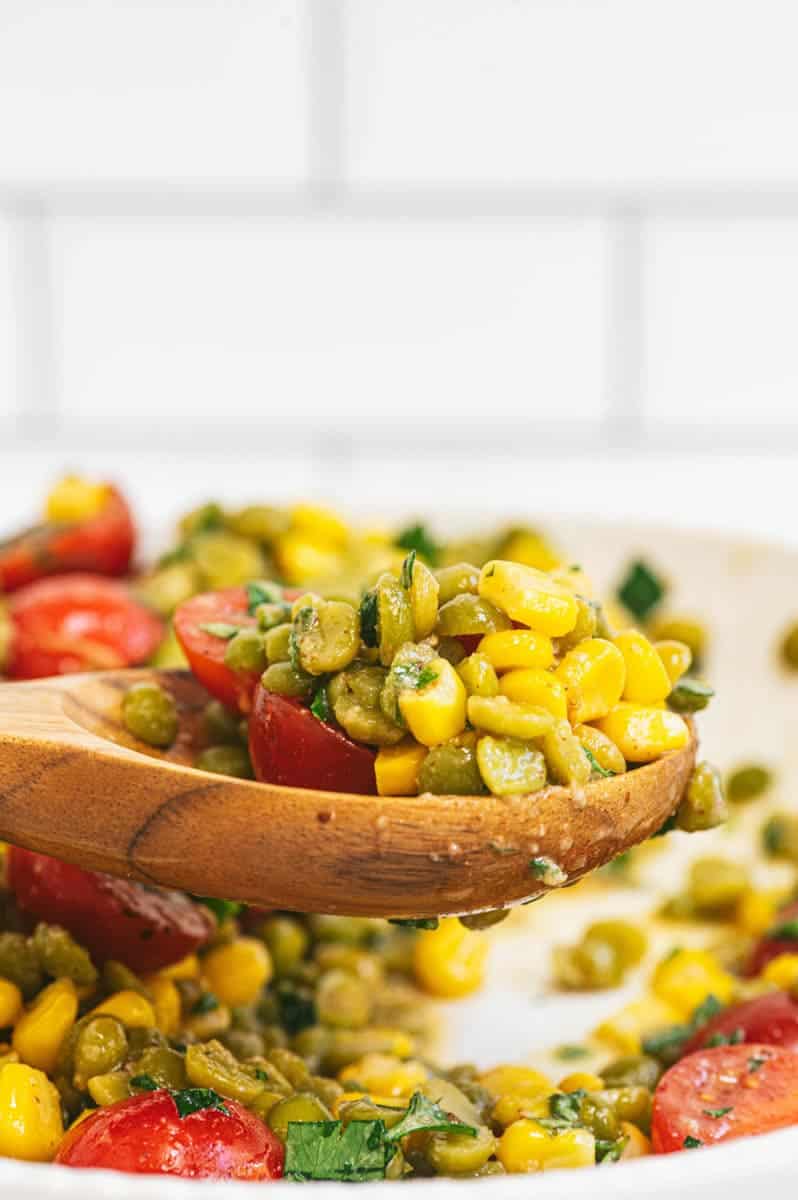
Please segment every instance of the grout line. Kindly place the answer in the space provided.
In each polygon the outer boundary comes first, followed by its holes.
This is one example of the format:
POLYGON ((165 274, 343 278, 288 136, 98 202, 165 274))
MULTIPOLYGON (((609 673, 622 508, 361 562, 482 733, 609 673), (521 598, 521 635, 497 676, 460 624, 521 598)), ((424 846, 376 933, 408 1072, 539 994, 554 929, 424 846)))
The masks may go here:
POLYGON ((51 245, 48 213, 39 197, 18 195, 12 213, 11 268, 17 347, 17 385, 16 423, 18 435, 34 440, 47 437, 57 423, 58 411, 51 245))
POLYGON ((314 206, 325 209, 336 204, 345 178, 345 85, 344 52, 345 44, 343 7, 340 0, 306 0, 308 27, 308 59, 309 119, 308 123, 309 193, 314 206))
POLYGON ((609 294, 607 307, 606 388, 605 403, 607 436, 614 444, 622 446, 638 446, 643 440, 645 376, 645 298, 643 282, 644 261, 642 212, 626 207, 618 211, 611 219, 608 230, 609 253, 609 294))

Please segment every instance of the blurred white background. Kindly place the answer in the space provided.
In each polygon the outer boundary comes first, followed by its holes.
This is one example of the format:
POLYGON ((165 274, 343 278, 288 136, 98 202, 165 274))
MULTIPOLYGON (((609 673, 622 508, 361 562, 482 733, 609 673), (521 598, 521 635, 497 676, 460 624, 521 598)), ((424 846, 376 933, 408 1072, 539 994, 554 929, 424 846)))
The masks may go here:
POLYGON ((4 511, 62 464, 100 465, 133 477, 154 510, 168 492, 306 492, 411 506, 445 499, 477 505, 600 509, 710 524, 727 521, 790 535, 798 440, 798 7, 790 0, 0 0, 0 470, 4 511))

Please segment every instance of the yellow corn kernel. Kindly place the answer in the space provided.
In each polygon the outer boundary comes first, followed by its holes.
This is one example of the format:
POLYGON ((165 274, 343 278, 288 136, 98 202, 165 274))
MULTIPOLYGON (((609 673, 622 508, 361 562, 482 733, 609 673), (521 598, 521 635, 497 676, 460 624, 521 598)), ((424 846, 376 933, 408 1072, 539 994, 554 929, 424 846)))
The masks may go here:
POLYGON ((11 1063, 0 1069, 0 1156, 28 1161, 45 1162, 53 1158, 63 1135, 60 1095, 44 1072, 27 1065, 11 1063))
POLYGON ((529 1099, 546 1098, 555 1090, 551 1079, 542 1072, 530 1067, 506 1064, 494 1067, 479 1075, 479 1083, 496 1097, 508 1093, 529 1099))
POLYGON ((161 978, 155 978, 148 984, 154 1008, 156 1025, 160 1032, 167 1036, 174 1035, 179 1030, 181 1015, 181 997, 176 985, 172 980, 161 978))
POLYGON ((540 747, 546 761, 550 777, 562 785, 573 787, 580 787, 588 783, 591 775, 591 765, 579 741, 574 734, 567 720, 556 720, 550 730, 540 738, 540 747))
POLYGON ((620 1121, 620 1133, 627 1139, 621 1154, 621 1160, 627 1160, 644 1156, 651 1154, 651 1143, 649 1138, 636 1126, 630 1122, 620 1121))
POLYGON ((423 990, 435 996, 452 999, 467 996, 480 988, 484 981, 488 942, 484 936, 465 927, 455 918, 443 918, 436 930, 421 931, 415 942, 413 964, 416 981, 423 990))
POLYGON ((392 1099, 410 1097, 429 1076, 427 1068, 417 1060, 402 1060, 394 1056, 377 1053, 367 1053, 340 1071, 338 1079, 344 1085, 351 1080, 362 1086, 370 1096, 377 1094, 384 1098, 392 1099))
POLYGON ((467 696, 464 683, 452 665, 444 658, 435 658, 428 664, 427 673, 433 677, 429 683, 419 689, 404 689, 399 694, 399 706, 403 717, 413 737, 424 746, 437 745, 460 734, 466 726, 466 704, 467 696))
POLYGON ((93 1101, 100 1107, 107 1107, 129 1098, 129 1082, 130 1076, 123 1069, 92 1076, 87 1083, 87 1089, 93 1101))
POLYGON ((51 491, 46 500, 46 519, 58 523, 71 523, 89 520, 97 515, 106 505, 110 492, 109 485, 102 483, 95 483, 77 476, 71 475, 63 478, 51 491))
POLYGON ((674 954, 659 963, 653 974, 651 986, 655 996, 676 1008, 682 1018, 687 1017, 711 994, 723 1004, 730 1002, 734 989, 734 981, 732 976, 720 966, 716 958, 706 950, 680 949, 674 954))
POLYGON ((666 752, 680 749, 688 743, 690 734, 687 724, 680 715, 665 709, 620 702, 607 715, 596 721, 596 726, 616 744, 627 761, 641 763, 653 761, 666 752))
POLYGON ((565 688, 553 672, 538 668, 522 668, 510 671, 501 677, 499 685, 500 692, 514 702, 523 703, 546 709, 559 719, 567 718, 567 702, 565 688))
POLYGON ((200 974, 200 963, 196 954, 192 953, 152 974, 148 979, 155 978, 164 978, 179 981, 177 980, 197 979, 200 974))
POLYGON ((544 536, 536 532, 527 530, 521 530, 513 532, 503 546, 501 552, 507 560, 529 566, 545 572, 551 571, 560 565, 561 559, 544 536))
POLYGON ((508 1092, 499 1097, 491 1111, 491 1119, 503 1129, 523 1118, 529 1118, 533 1119, 546 1118, 550 1116, 549 1097, 553 1090, 553 1086, 548 1093, 535 1096, 528 1096, 512 1092, 508 1092))
POLYGON ((291 509, 290 514, 293 528, 311 541, 338 547, 344 547, 349 539, 350 533, 348 525, 336 512, 326 507, 300 502, 291 509))
POLYGON ((626 771, 626 762, 618 747, 604 734, 594 727, 582 723, 574 727, 574 733, 583 747, 587 748, 602 768, 611 771, 616 774, 620 774, 626 771))
POLYGON ((379 748, 375 761, 375 775, 378 794, 385 796, 407 796, 416 795, 418 791, 418 773, 428 752, 426 747, 409 738, 395 746, 379 748))
POLYGON ((202 960, 203 973, 207 979, 210 989, 222 1003, 231 1007, 239 1007, 252 1003, 259 997, 263 987, 272 978, 273 968, 269 951, 259 939, 243 936, 211 950, 202 960))
POLYGON ((665 699, 672 689, 670 678, 662 659, 655 648, 646 636, 633 628, 615 635, 614 643, 623 656, 626 667, 626 678, 622 699, 641 704, 655 704, 665 699))
POLYGON ((558 1169, 580 1168, 595 1165, 595 1138, 587 1129, 579 1128, 550 1131, 534 1120, 521 1119, 508 1127, 502 1135, 497 1148, 497 1157, 508 1173, 527 1173, 558 1169))
POLYGON ((758 936, 768 931, 774 923, 779 909, 784 903, 786 898, 783 892, 750 889, 744 892, 737 903, 735 914, 735 923, 743 932, 754 936, 758 936))
POLYGON ((798 954, 788 953, 783 953, 770 960, 760 974, 760 978, 766 982, 774 984, 778 988, 786 990, 791 988, 798 980, 798 954))
POLYGON ((672 687, 688 671, 692 663, 692 653, 686 643, 673 639, 667 639, 654 642, 654 647, 662 662, 669 677, 672 687))
POLYGON ((66 977, 52 983, 41 991, 28 1009, 17 1021, 12 1036, 12 1045, 24 1063, 49 1073, 54 1068, 62 1043, 76 1020, 79 1001, 74 983, 66 977))
POLYGON ((152 1003, 145 997, 139 993, 129 989, 125 989, 112 994, 93 1009, 93 1014, 107 1014, 115 1017, 129 1028, 151 1028, 156 1026, 156 1015, 152 1003))
POLYGON ((0 977, 0 1028, 7 1028, 15 1024, 22 1011, 23 1005, 23 998, 20 989, 10 980, 0 977))
POLYGON ((613 643, 601 638, 588 638, 566 653, 555 674, 566 690, 569 718, 573 724, 588 722, 606 715, 621 698, 626 678, 626 669, 623 655, 613 643))
POLYGON ((515 620, 535 631, 553 637, 563 636, 575 628, 578 614, 578 604, 572 592, 545 573, 534 568, 517 563, 495 560, 485 564, 480 573, 479 594, 515 620))
POLYGON ((554 660, 553 644, 550 637, 532 630, 510 629, 486 634, 478 644, 477 651, 486 657, 495 670, 512 670, 520 668, 543 668, 550 667, 554 660))
POLYGON ((644 1036, 664 1027, 678 1023, 682 1019, 681 1010, 655 996, 648 996, 642 999, 631 1002, 599 1024, 594 1031, 594 1036, 620 1053, 626 1055, 640 1054, 642 1049, 642 1040, 644 1036))
POLYGON ((558 1085, 558 1090, 567 1093, 580 1090, 594 1091, 603 1089, 604 1083, 601 1077, 591 1072, 573 1072, 562 1079, 558 1085))
POLYGON ((595 589, 592 580, 580 566, 576 565, 558 566, 550 570, 551 577, 584 600, 593 597, 595 589))
POLYGON ((343 557, 337 550, 310 540, 302 534, 289 531, 278 539, 275 547, 276 559, 281 573, 288 582, 302 585, 312 580, 330 578, 343 568, 343 557))

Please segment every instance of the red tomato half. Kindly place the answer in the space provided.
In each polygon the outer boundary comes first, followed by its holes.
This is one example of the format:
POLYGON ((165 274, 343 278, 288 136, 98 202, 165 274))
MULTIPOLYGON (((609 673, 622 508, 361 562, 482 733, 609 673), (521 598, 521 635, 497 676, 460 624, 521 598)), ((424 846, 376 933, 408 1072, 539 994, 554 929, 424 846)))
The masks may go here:
MULTIPOLYGON (((798 941, 794 938, 781 938, 766 935, 762 937, 754 948, 743 972, 746 976, 754 976, 759 974, 771 959, 785 953, 798 954, 798 941)), ((780 911, 774 922, 774 928, 798 921, 798 903, 793 903, 780 911)))
POLYGON ((180 892, 164 890, 86 870, 47 856, 11 846, 7 854, 8 883, 22 912, 36 919, 63 926, 87 949, 98 964, 110 958, 121 960, 135 971, 147 972, 157 970, 179 960, 207 941, 215 926, 209 911, 180 892))
POLYGON ((249 746, 255 775, 259 781, 295 787, 376 795, 373 752, 353 742, 337 729, 321 721, 297 702, 267 691, 258 684, 249 725, 249 746))
POLYGON ((798 1054, 786 1049, 757 1043, 750 1043, 698 1051, 682 1059, 665 1073, 655 1090, 652 1118, 652 1148, 659 1154, 691 1148, 693 1138, 703 1146, 743 1136, 764 1133, 798 1123, 798 1054))
POLYGON ((283 1174, 284 1148, 278 1137, 258 1118, 236 1101, 224 1099, 225 1113, 216 1107, 204 1108, 181 1117, 172 1094, 164 1089, 131 1098, 98 1110, 65 1135, 55 1159, 56 1163, 72 1167, 113 1169, 130 1173, 175 1175, 186 1178, 230 1179, 265 1182, 279 1179, 283 1174))
POLYGON ((798 1049, 798 1004, 783 992, 774 992, 732 1005, 724 1009, 699 1030, 687 1044, 684 1054, 688 1055, 706 1046, 718 1035, 728 1037, 740 1031, 743 1038, 736 1037, 743 1043, 760 1043, 798 1049))
POLYGON ((122 495, 114 488, 109 488, 108 501, 97 515, 85 521, 67 525, 47 523, 0 544, 0 591, 10 592, 48 575, 77 571, 90 571, 105 575, 124 575, 129 567, 135 543, 136 533, 130 509, 122 495))
POLYGON ((258 672, 235 672, 225 665, 224 659, 228 640, 210 634, 203 626, 214 623, 234 625, 241 628, 255 627, 256 619, 248 613, 247 592, 242 586, 195 596, 178 607, 174 616, 174 631, 189 661, 192 672, 211 694, 231 709, 249 712, 258 676, 258 672))
POLYGON ((155 614, 132 599, 125 585, 97 575, 71 574, 38 581, 17 592, 11 600, 10 611, 14 627, 8 673, 12 679, 29 679, 93 669, 109 669, 143 663, 153 654, 163 635, 163 624, 155 614))

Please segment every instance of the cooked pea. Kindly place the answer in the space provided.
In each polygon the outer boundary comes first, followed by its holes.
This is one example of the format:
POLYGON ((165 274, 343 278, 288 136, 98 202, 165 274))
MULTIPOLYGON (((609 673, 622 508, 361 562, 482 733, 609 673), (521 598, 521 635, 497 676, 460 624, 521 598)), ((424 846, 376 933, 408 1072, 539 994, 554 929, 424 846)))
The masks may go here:
POLYGON ((254 613, 260 630, 265 633, 284 624, 291 624, 291 609, 289 605, 283 602, 265 602, 257 606, 254 613))
POLYGON ((38 955, 33 946, 23 934, 15 932, 0 932, 0 976, 10 981, 19 987, 25 999, 29 1000, 42 988, 43 976, 38 955))
POLYGON ((310 1072, 306 1063, 301 1056, 289 1049, 276 1048, 267 1053, 267 1060, 278 1073, 280 1077, 284 1078, 293 1089, 298 1090, 306 1089, 310 1080, 310 1072))
POLYGON ((166 1039, 156 1027, 136 1027, 127 1029, 128 1039, 131 1057, 135 1059, 140 1054, 149 1047, 162 1047, 166 1045, 166 1039))
POLYGON ((486 789, 481 776, 475 752, 471 747, 450 742, 431 748, 421 766, 418 776, 418 786, 419 794, 456 795, 475 795, 484 794, 486 789))
POLYGON ((244 585, 250 580, 259 578, 266 574, 266 563, 258 545, 251 540, 228 532, 210 532, 200 534, 192 540, 192 556, 203 577, 203 586, 209 591, 244 585))
POLYGON ((492 927, 497 924, 502 922, 509 917, 511 909, 505 908, 503 909, 494 909, 479 913, 461 916, 459 918, 460 922, 467 928, 480 931, 492 927))
POLYGON ((560 656, 585 639, 604 635, 598 634, 599 616, 599 606, 595 603, 577 595, 577 620, 573 630, 568 634, 558 639, 558 649, 560 656))
POLYGON ((781 658, 782 662, 787 669, 791 671, 798 671, 798 622, 789 627, 785 633, 782 640, 780 650, 781 658))
POLYGON ((368 1023, 371 1013, 371 998, 369 989, 362 979, 342 968, 332 968, 322 974, 318 982, 315 999, 319 1020, 329 1026, 350 1029, 361 1029, 368 1023))
POLYGON ((477 595, 480 572, 478 567, 466 562, 462 562, 440 568, 435 573, 439 586, 438 602, 441 607, 457 596, 463 594, 477 595))
POLYGON ((352 1121, 372 1121, 381 1120, 388 1129, 396 1124, 404 1117, 406 1109, 398 1099, 395 1107, 377 1103, 366 1096, 343 1103, 340 1107, 339 1115, 342 1122, 345 1126, 352 1121))
POLYGON ((128 1073, 122 1070, 92 1076, 87 1082, 87 1089, 92 1100, 100 1107, 107 1107, 129 1098, 130 1094, 128 1073))
POLYGON ((240 719, 217 700, 212 700, 206 706, 203 716, 206 735, 211 743, 215 744, 224 743, 239 744, 241 740, 241 732, 240 719))
MULTIPOLYGON (((501 695, 493 697, 471 696, 467 704, 468 719, 473 726, 482 731, 501 737, 512 737, 524 740, 541 737, 553 727, 554 719, 551 714, 544 709, 512 702, 506 697, 501 695)), ((586 761, 585 757, 580 747, 580 756, 586 761)))
POLYGON ((39 923, 36 927, 32 939, 32 945, 43 971, 54 978, 67 977, 71 979, 79 986, 91 986, 96 982, 98 973, 84 947, 78 944, 66 930, 58 926, 39 923))
POLYGON ((610 919, 595 922, 589 925, 584 935, 584 939, 604 941, 612 945, 615 949, 624 968, 638 965, 642 960, 646 951, 646 938, 639 926, 627 921, 610 919))
POLYGON ((624 1086, 619 1088, 607 1088, 594 1094, 605 1100, 612 1106, 618 1120, 630 1122, 646 1133, 650 1132, 652 1093, 644 1086, 624 1086))
POLYGON ((316 685, 313 677, 297 670, 289 661, 278 661, 268 667, 261 677, 262 684, 265 689, 280 695, 298 698, 308 698, 316 685))
POLYGON ((555 947, 553 951, 553 970, 555 978, 562 987, 572 990, 588 990, 610 988, 618 985, 622 981, 624 966, 616 947, 611 943, 603 940, 586 938, 576 945, 568 947, 555 947))
POLYGON ((707 646, 708 639, 707 630, 701 621, 688 616, 663 616, 655 619, 648 630, 650 638, 655 641, 678 641, 686 644, 692 653, 692 670, 700 670, 707 646))
POLYGON ((592 1132, 597 1139, 613 1141, 618 1137, 620 1132, 619 1121, 613 1106, 608 1100, 598 1093, 590 1093, 582 1098, 579 1106, 580 1122, 592 1132))
POLYGON ((355 666, 334 676, 328 687, 328 698, 336 719, 350 737, 359 742, 374 745, 396 745, 404 736, 404 729, 387 715, 381 706, 381 698, 388 674, 381 666, 355 666))
POLYGON ((205 1043, 196 1043, 187 1047, 185 1058, 185 1067, 188 1080, 193 1086, 214 1089, 221 1095, 245 1104, 251 1103, 265 1087, 265 1083, 243 1067, 231 1052, 216 1039, 205 1043))
POLYGON ((283 623, 270 628, 264 635, 264 643, 267 661, 271 665, 278 663, 289 662, 291 657, 291 640, 294 632, 292 623, 283 623))
POLYGON ((304 957, 308 949, 309 939, 305 926, 293 918, 286 916, 275 915, 266 918, 259 928, 259 932, 270 952, 276 976, 280 977, 290 973, 304 957))
POLYGON ((296 1094, 278 1102, 270 1111, 267 1118, 267 1123, 272 1130, 283 1142, 287 1139, 289 1122, 316 1122, 330 1120, 332 1116, 331 1112, 321 1100, 310 1092, 297 1092, 296 1094))
POLYGON ((128 1052, 128 1041, 125 1029, 121 1022, 112 1016, 102 1014, 93 1018, 81 1027, 75 1044, 73 1055, 74 1083, 80 1090, 85 1089, 88 1080, 95 1075, 103 1075, 116 1070, 124 1063, 128 1052))
POLYGON ((547 776, 546 763, 542 752, 529 743, 512 738, 484 736, 479 739, 476 754, 480 774, 488 790, 495 795, 510 795, 536 792, 545 786, 547 776))
POLYGON ((265 1049, 264 1040, 258 1032, 230 1029, 220 1035, 219 1040, 240 1061, 254 1058, 262 1055, 265 1049))
POLYGON ((335 1080, 325 1076, 311 1075, 309 1082, 309 1090, 324 1104, 329 1108, 333 1107, 338 1098, 344 1093, 344 1087, 335 1080))
POLYGON ((470 594, 463 594, 454 597, 439 608, 436 632, 442 636, 451 636, 480 635, 511 628, 511 620, 489 601, 470 594))
POLYGON ((198 756, 195 764, 198 769, 222 775, 245 779, 250 779, 254 778, 253 772, 247 749, 239 745, 221 745, 209 747, 202 751, 198 756))
POLYGON ((457 671, 464 683, 468 694, 487 697, 499 695, 499 684, 496 672, 489 660, 482 654, 475 652, 464 659, 457 667, 457 671))
POLYGON ((227 515, 225 523, 231 531, 245 538, 267 543, 271 542, 287 531, 290 525, 290 516, 285 510, 265 505, 251 505, 227 515))
POLYGON ((390 666, 396 653, 403 644, 414 639, 414 628, 412 606, 408 592, 394 576, 384 573, 378 580, 373 591, 376 601, 376 629, 380 660, 383 666, 390 666))
POLYGON ((122 714, 124 725, 134 736, 152 746, 165 748, 171 745, 176 738, 179 726, 177 709, 173 699, 166 691, 156 684, 150 683, 139 683, 129 688, 122 699, 122 714))
POLYGON ((262 672, 266 668, 267 662, 263 636, 257 629, 246 628, 241 630, 228 641, 225 649, 224 662, 227 667, 234 671, 262 672))
POLYGON ((740 767, 729 773, 726 782, 726 793, 729 800, 734 803, 744 803, 758 798, 770 789, 773 783, 773 776, 770 770, 764 766, 755 764, 748 764, 740 767))
POLYGON ((191 1037, 200 1041, 215 1038, 228 1029, 231 1023, 231 1013, 229 1007, 218 1002, 214 1008, 195 1008, 184 1021, 184 1030, 191 1037))
POLYGON ((411 578, 409 591, 413 620, 415 638, 420 640, 430 635, 435 627, 439 601, 439 583, 432 571, 420 560, 413 560, 410 570, 411 578))
POLYGON ((556 782, 563 785, 581 787, 588 783, 592 772, 592 768, 580 742, 573 732, 567 720, 553 720, 551 726, 542 736, 540 746, 544 756, 550 777, 556 782))
POLYGON ((301 609, 293 622, 299 663, 302 669, 316 676, 342 670, 351 664, 356 656, 360 645, 360 624, 358 612, 353 606, 345 602, 331 600, 301 609))
POLYGON ((382 927, 382 923, 369 918, 314 914, 308 918, 310 929, 314 938, 319 941, 343 943, 347 945, 355 946, 370 942, 382 927))
POLYGON ((135 589, 137 595, 144 603, 164 616, 169 616, 175 608, 200 590, 201 583, 198 568, 191 561, 181 561, 165 565, 137 582, 135 589))
POLYGON ((653 1091, 662 1073, 662 1065, 655 1059, 645 1055, 633 1055, 617 1059, 601 1069, 601 1076, 607 1088, 612 1089, 631 1087, 642 1087, 653 1091))
POLYGON ((134 1075, 148 1075, 161 1087, 178 1090, 187 1086, 188 1080, 184 1055, 175 1050, 165 1046, 152 1046, 144 1049, 133 1062, 134 1075))
POLYGON ((704 762, 697 765, 693 771, 685 794, 676 813, 676 827, 689 833, 713 828, 723 823, 728 818, 728 810, 719 773, 711 764, 704 762))
MULTIPOLYGON (((784 812, 778 812, 773 814, 763 825, 761 833, 762 846, 768 857, 784 859, 798 864, 798 816, 784 812)), ((2 974, 2 962, 0 958, 0 974, 2 974)))
POLYGON ((438 639, 437 651, 438 657, 443 658, 456 668, 466 658, 466 651, 461 641, 453 637, 439 636, 438 639))
POLYGON ((705 915, 722 915, 733 910, 740 898, 750 885, 748 870, 740 864, 720 857, 707 857, 694 861, 690 868, 688 880, 688 894, 696 910, 705 915))
POLYGON ((195 509, 190 510, 181 517, 178 527, 181 534, 185 539, 200 533, 223 529, 225 522, 225 513, 221 506, 214 500, 203 504, 195 509))
POLYGON ((438 1174, 459 1176, 473 1173, 481 1169, 493 1155, 497 1144, 496 1139, 487 1127, 479 1127, 476 1136, 453 1133, 432 1133, 426 1146, 425 1155, 433 1168, 438 1174))
POLYGON ((668 706, 673 710, 679 713, 693 713, 705 709, 714 695, 714 689, 701 681, 688 676, 680 679, 667 697, 668 706))

